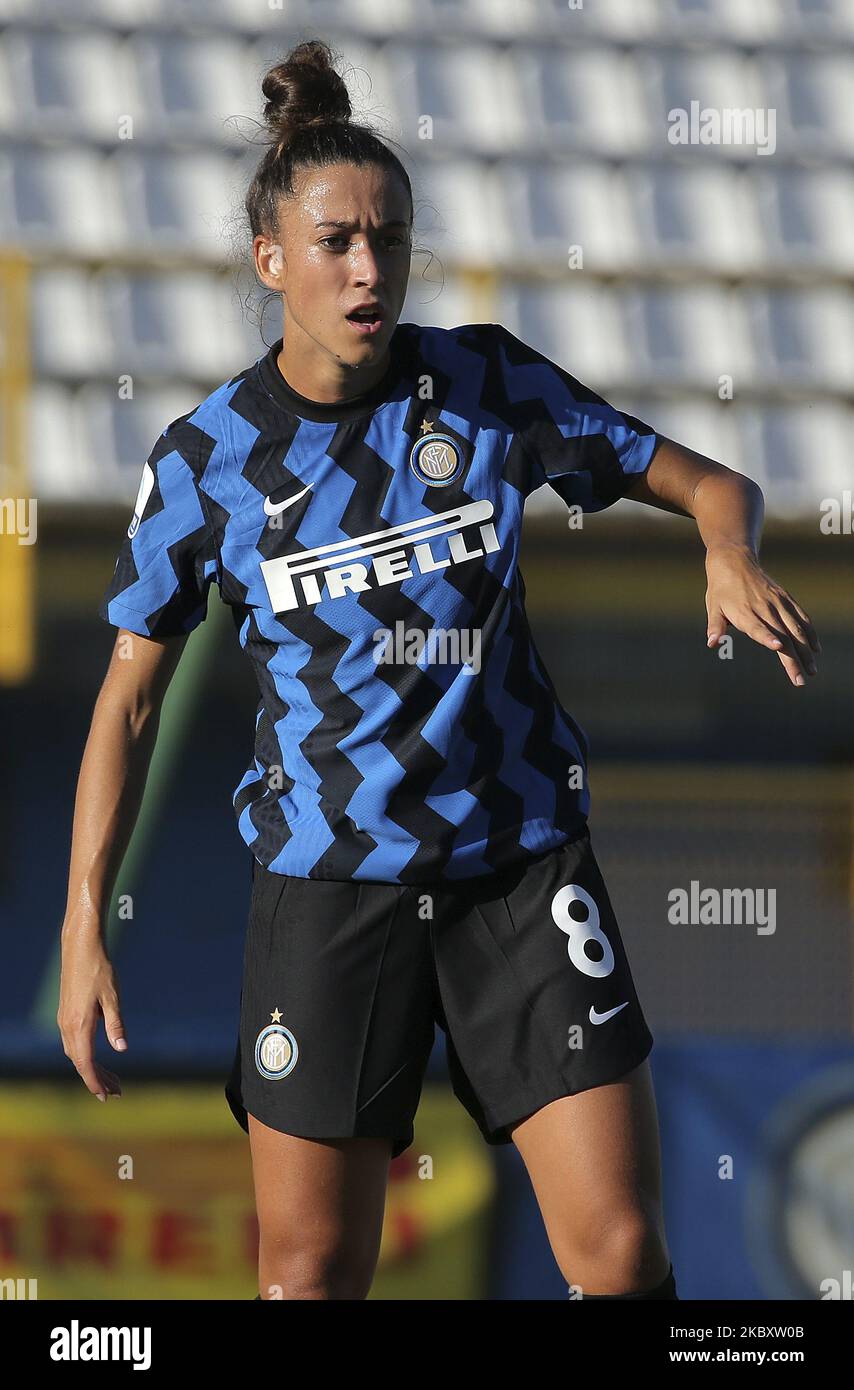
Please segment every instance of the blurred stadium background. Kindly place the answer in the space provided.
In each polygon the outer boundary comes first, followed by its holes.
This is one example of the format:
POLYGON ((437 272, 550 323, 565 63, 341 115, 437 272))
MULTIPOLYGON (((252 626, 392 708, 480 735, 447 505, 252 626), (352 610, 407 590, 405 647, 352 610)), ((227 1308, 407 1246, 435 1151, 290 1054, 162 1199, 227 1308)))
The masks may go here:
MULTIPOLYGON (((499 320, 609 399, 666 434, 754 477, 766 492, 765 566, 814 616, 824 648, 819 677, 797 692, 774 659, 736 633, 732 661, 706 650, 703 551, 692 523, 624 501, 576 531, 548 486, 528 504, 522 564, 534 633, 563 700, 591 737, 592 832, 656 1041, 652 1058, 663 1134, 668 1235, 682 1298, 821 1298, 821 1281, 854 1270, 854 954, 852 394, 854 352, 854 5, 842 0, 316 0, 278 5, 259 0, 0 0, 0 423, 2 427, 0 673, 4 714, 0 888, 8 967, 0 978, 0 1278, 39 1278, 39 1297, 253 1297, 256 1232, 248 1144, 221 1095, 235 1040, 250 875, 229 800, 250 757, 256 691, 215 591, 170 691, 146 802, 116 890, 133 895, 133 919, 110 921, 131 1049, 120 1059, 99 1039, 98 1056, 124 1079, 121 1105, 95 1105, 63 1056, 56 1027, 58 933, 64 909, 74 790, 87 729, 115 633, 96 617, 135 498, 142 463, 163 427, 259 356, 282 331, 279 301, 260 311, 240 202, 259 156, 260 76, 298 40, 322 36, 342 54, 356 114, 402 145, 416 195, 417 251, 404 319, 443 325, 499 320), (670 925, 667 893, 694 880, 703 886, 776 889, 777 927, 670 925), (699 107, 774 111, 777 147, 669 143, 668 112, 699 107), (15 499, 28 499, 37 530, 27 541, 15 499), (843 513, 836 533, 821 524, 831 498, 843 513), (121 1154, 135 1158, 133 1182, 115 1176, 121 1154)), ((488 1149, 448 1090, 440 1030, 411 1150, 394 1163, 376 1298, 566 1298, 515 1148, 488 1149), (433 1180, 418 1177, 423 1154, 433 1157, 433 1180)))

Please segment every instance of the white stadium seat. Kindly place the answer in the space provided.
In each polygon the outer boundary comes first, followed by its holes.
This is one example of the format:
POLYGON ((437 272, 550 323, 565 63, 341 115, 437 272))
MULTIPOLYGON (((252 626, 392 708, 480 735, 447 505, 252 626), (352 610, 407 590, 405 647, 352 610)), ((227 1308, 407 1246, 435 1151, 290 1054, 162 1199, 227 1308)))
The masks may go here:
POLYGON ((242 356, 245 346, 241 308, 228 280, 208 273, 154 273, 130 275, 105 270, 100 279, 111 340, 111 356, 117 371, 143 374, 184 376, 217 382, 227 379, 243 366, 242 356))
POLYGON ((426 161, 410 169, 414 200, 414 247, 425 247, 425 253, 413 254, 412 268, 414 275, 424 273, 432 279, 440 276, 440 267, 430 261, 429 252, 440 258, 488 266, 496 258, 509 254, 513 246, 513 228, 508 226, 503 201, 503 181, 473 160, 454 159, 446 161, 426 161))
POLYGON ((822 498, 838 495, 852 486, 850 441, 854 422, 854 412, 850 407, 828 402, 818 402, 812 405, 745 408, 737 416, 742 440, 742 470, 770 491, 774 515, 780 517, 813 519, 818 528, 822 498))
POLYGON ((233 144, 239 143, 242 130, 251 128, 245 117, 256 115, 263 98, 244 46, 228 37, 153 33, 134 36, 129 45, 135 68, 137 121, 142 137, 168 143, 187 138, 233 144))
POLYGON ((753 167, 747 175, 736 168, 697 162, 639 167, 628 165, 625 177, 630 192, 636 241, 635 264, 639 269, 674 270, 722 274, 757 270, 761 265, 761 245, 758 216, 751 195, 753 167))
POLYGON ((763 56, 759 61, 759 72, 763 87, 763 104, 776 110, 778 151, 786 155, 813 156, 817 154, 850 158, 854 155, 854 88, 851 59, 847 54, 813 54, 797 52, 792 54, 763 56))
POLYGON ((495 167, 495 191, 501 202, 500 224, 493 231, 487 252, 494 250, 504 266, 511 267, 518 261, 569 266, 571 248, 581 248, 584 269, 601 273, 629 269, 636 254, 630 205, 622 176, 602 163, 558 163, 505 161, 495 167))
POLYGON ((518 142, 524 129, 524 115, 516 105, 501 99, 500 85, 494 81, 495 53, 489 46, 472 42, 443 45, 439 52, 434 45, 393 42, 384 51, 387 67, 393 81, 403 140, 414 153, 422 143, 445 157, 461 151, 479 156, 499 156, 518 142))
MULTIPOLYGON (((691 113, 694 101, 701 112, 703 108, 754 108, 758 106, 761 91, 754 66, 743 52, 729 48, 695 52, 682 50, 642 52, 637 55, 638 69, 649 107, 649 120, 656 132, 654 147, 661 155, 673 149, 690 149, 697 155, 708 154, 711 147, 678 145, 673 140, 674 123, 670 114, 674 109, 691 113)), ((720 145, 713 150, 716 155, 727 155, 733 150, 743 153, 746 147, 720 145)))
POLYGON ((56 134, 66 139, 115 141, 119 134, 119 120, 127 111, 127 95, 133 72, 123 41, 106 32, 44 32, 10 29, 1 36, 2 62, 9 85, 7 100, 13 111, 15 135, 56 134))
POLYGON ((73 254, 117 254, 127 249, 127 236, 115 185, 107 163, 95 150, 83 147, 32 150, 23 146, 0 152, 0 237, 3 243, 24 246, 37 252, 47 252, 54 249, 73 254))
POLYGON ((496 66, 508 98, 523 112, 522 143, 534 152, 607 154, 622 157, 643 150, 651 138, 646 106, 635 62, 618 51, 605 47, 583 46, 573 50, 523 47, 509 51, 496 66))
POLYGON ((32 287, 32 353, 34 369, 39 374, 82 380, 107 372, 112 367, 111 348, 104 302, 95 280, 86 270, 72 267, 44 267, 34 273, 32 287))
POLYGON ((117 188, 131 245, 151 251, 197 252, 215 258, 222 258, 228 253, 230 236, 243 194, 242 169, 237 159, 211 152, 201 152, 164 154, 158 151, 123 149, 108 157, 117 188))
POLYGON ((733 389, 750 384, 753 369, 746 318, 740 310, 738 297, 715 286, 702 285, 667 288, 659 286, 630 290, 621 296, 623 338, 631 358, 629 368, 633 380, 639 384, 663 388, 683 387, 701 391, 718 398, 724 376, 732 379, 733 389))
POLYGON ((831 288, 808 290, 751 290, 743 296, 754 339, 756 361, 762 374, 762 384, 766 389, 797 388, 843 393, 850 392, 854 376, 854 295, 850 289, 831 288))
POLYGON ((854 275, 854 173, 849 166, 807 169, 781 168, 772 172, 758 172, 752 183, 763 239, 761 267, 784 274, 805 270, 830 272, 841 275, 854 275))

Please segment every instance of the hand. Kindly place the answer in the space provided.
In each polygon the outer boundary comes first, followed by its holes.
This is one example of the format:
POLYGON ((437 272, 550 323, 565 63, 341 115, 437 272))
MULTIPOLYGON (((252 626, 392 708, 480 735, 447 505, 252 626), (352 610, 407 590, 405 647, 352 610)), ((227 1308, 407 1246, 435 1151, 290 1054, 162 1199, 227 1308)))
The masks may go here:
POLYGON ((103 1018, 108 1039, 117 1052, 126 1050, 125 1032, 120 1013, 117 984, 112 965, 105 952, 99 935, 77 930, 66 935, 64 927, 59 1007, 57 1017, 65 1054, 74 1064, 88 1090, 105 1103, 109 1095, 122 1097, 119 1076, 94 1061, 94 1037, 99 1016, 103 1018))
POLYGON ((806 675, 816 675, 814 655, 822 651, 810 618, 789 593, 767 575, 752 552, 739 546, 710 547, 706 556, 707 588, 706 595, 708 647, 716 647, 730 623, 762 645, 775 650, 792 683, 798 686, 805 685, 806 675))

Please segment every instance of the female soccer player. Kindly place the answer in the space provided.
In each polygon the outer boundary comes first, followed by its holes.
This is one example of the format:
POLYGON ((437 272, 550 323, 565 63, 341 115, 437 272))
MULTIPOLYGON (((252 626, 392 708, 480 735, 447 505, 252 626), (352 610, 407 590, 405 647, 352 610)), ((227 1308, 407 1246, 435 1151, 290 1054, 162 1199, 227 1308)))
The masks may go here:
POLYGON ((527 1167, 559 1268, 583 1298, 676 1298, 662 1216, 658 1126, 648 1058, 652 1044, 608 895, 590 844, 585 735, 559 701, 529 631, 517 558, 524 499, 545 481, 583 511, 597 512, 624 496, 694 518, 706 548, 708 645, 734 626, 776 653, 793 684, 814 672, 818 644, 808 615, 758 564, 763 495, 751 481, 620 412, 498 323, 469 324, 449 330, 398 322, 409 280, 413 210, 410 182, 399 159, 372 131, 351 122, 349 95, 324 43, 302 43, 262 81, 271 140, 246 196, 257 276, 282 299, 283 335, 268 352, 166 428, 152 449, 101 614, 120 629, 83 758, 75 814, 58 1020, 65 1048, 92 1094, 121 1095, 118 1078, 93 1060, 93 1038, 99 1015, 114 1048, 125 1048, 116 977, 103 945, 104 916, 143 790, 162 700, 189 634, 203 619, 212 580, 229 606, 260 685, 253 761, 233 794, 240 832, 250 848, 253 883, 236 1054, 225 1095, 250 1140, 260 1233, 259 1286, 266 1298, 366 1298, 377 1265, 389 1160, 407 1148, 437 1020, 445 1032, 453 1088, 490 1144, 515 1142, 527 1167))

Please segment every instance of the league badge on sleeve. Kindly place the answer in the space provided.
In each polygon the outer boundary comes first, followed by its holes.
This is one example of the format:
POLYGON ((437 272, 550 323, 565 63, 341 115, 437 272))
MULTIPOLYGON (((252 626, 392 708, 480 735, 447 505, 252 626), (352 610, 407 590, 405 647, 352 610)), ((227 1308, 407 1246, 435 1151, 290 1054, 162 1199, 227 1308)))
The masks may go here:
POLYGON ((143 471, 134 508, 133 517, 127 532, 128 537, 132 539, 135 535, 139 525, 146 505, 154 486, 155 478, 154 472, 150 464, 146 461, 143 467, 143 471))

